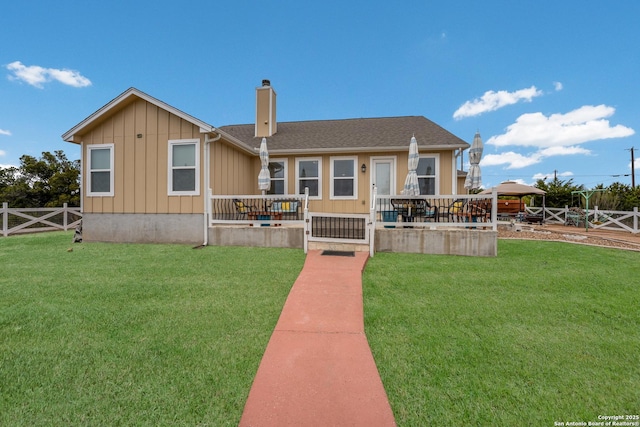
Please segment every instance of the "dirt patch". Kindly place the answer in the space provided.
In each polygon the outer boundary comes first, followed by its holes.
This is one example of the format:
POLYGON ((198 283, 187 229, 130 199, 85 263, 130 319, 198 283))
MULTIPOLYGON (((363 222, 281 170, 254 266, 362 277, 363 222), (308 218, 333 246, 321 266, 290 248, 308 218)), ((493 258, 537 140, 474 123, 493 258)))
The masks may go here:
POLYGON ((640 251, 640 244, 630 242, 620 239, 600 237, 598 236, 587 236, 582 234, 568 233, 564 233, 555 231, 543 230, 529 230, 515 231, 508 229, 498 228, 498 238, 503 239, 545 240, 554 241, 561 241, 573 243, 609 247, 630 250, 640 251))

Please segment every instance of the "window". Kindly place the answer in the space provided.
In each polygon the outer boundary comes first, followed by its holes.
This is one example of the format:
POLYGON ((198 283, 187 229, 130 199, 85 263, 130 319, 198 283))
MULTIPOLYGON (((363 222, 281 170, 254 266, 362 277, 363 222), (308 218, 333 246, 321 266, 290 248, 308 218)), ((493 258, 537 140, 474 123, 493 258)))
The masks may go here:
POLYGON ((186 139, 184 140, 170 140, 168 162, 169 169, 168 178, 168 195, 199 195, 199 139, 186 139))
POLYGON ((87 196, 113 196, 114 180, 113 166, 114 162, 114 148, 113 144, 100 144, 96 145, 88 145, 87 148, 87 196))
POLYGON ((287 159, 274 159, 269 162, 269 169, 271 180, 271 187, 267 194, 282 195, 287 193, 287 159))
POLYGON ((320 158, 305 158, 296 160, 296 184, 297 194, 305 194, 305 187, 309 187, 309 196, 316 199, 321 199, 322 195, 321 174, 322 162, 320 158))
POLYGON ((436 195, 437 179, 437 157, 423 157, 421 156, 418 164, 417 173, 420 191, 420 195, 436 195))
POLYGON ((357 199, 357 175, 356 171, 358 170, 356 165, 357 159, 356 157, 331 157, 331 193, 330 197, 333 199, 357 199))

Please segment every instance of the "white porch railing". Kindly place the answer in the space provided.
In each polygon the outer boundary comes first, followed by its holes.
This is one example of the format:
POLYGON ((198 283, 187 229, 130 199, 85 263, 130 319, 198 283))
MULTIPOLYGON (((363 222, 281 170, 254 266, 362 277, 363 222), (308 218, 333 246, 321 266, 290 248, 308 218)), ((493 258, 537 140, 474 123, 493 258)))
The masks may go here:
POLYGON ((374 211, 376 222, 380 222, 385 228, 402 227, 423 227, 432 229, 481 227, 497 230, 497 192, 490 195, 452 195, 430 196, 376 196, 374 211))
POLYGON ((209 212, 207 212, 210 226, 217 224, 247 224, 259 226, 265 225, 302 224, 304 220, 304 213, 308 206, 308 195, 220 195, 214 195, 209 192, 209 212))
POLYGON ((0 216, 2 219, 2 236, 6 237, 11 234, 56 230, 62 230, 66 231, 77 226, 83 218, 79 208, 70 207, 65 203, 62 208, 58 207, 54 208, 9 208, 8 203, 4 202, 0 211, 0 216))

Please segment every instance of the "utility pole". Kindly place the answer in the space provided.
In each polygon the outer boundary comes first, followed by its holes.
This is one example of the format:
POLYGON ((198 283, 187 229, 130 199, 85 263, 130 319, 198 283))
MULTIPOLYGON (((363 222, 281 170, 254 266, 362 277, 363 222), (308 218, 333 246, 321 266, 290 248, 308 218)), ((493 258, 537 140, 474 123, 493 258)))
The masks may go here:
POLYGON ((635 189, 635 170, 634 151, 634 147, 632 147, 630 151, 631 151, 631 167, 632 185, 632 189, 635 189))

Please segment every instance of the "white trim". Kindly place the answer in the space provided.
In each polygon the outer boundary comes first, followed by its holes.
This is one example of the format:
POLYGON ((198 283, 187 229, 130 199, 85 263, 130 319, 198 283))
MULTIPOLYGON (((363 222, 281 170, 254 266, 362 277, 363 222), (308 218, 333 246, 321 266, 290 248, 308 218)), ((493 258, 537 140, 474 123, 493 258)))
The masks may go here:
POLYGON ((358 156, 330 156, 330 175, 329 179, 330 187, 330 200, 358 200, 358 177, 360 170, 358 163, 358 156), (353 194, 348 196, 336 196, 334 193, 334 185, 336 177, 334 175, 334 162, 341 160, 348 160, 352 161, 353 167, 353 177, 338 177, 338 179, 353 179, 353 194))
POLYGON ((85 167, 86 173, 86 197, 114 197, 114 146, 113 142, 108 144, 91 144, 86 146, 86 163, 85 167), (110 168, 107 170, 91 170, 91 154, 92 150, 99 150, 108 149, 110 150, 110 168), (109 186, 110 190, 107 192, 91 192, 91 172, 105 172, 107 171, 110 173, 109 180, 109 186))
POLYGON ((317 179, 318 183, 318 196, 309 196, 309 199, 314 200, 322 200, 322 179, 323 181, 322 172, 322 157, 296 157, 295 160, 295 189, 294 194, 304 194, 304 191, 300 192, 299 189, 300 182, 299 169, 299 165, 301 161, 318 161, 318 177, 304 177, 307 179, 312 178, 317 179))
POLYGON ((185 195, 192 196, 196 196, 200 195, 200 139, 177 139, 177 140, 168 140, 168 153, 167 157, 168 161, 167 180, 168 188, 167 188, 169 196, 181 196, 185 195), (195 186, 193 191, 173 191, 173 171, 174 169, 172 159, 173 161, 173 152, 172 148, 176 145, 195 145, 195 167, 182 168, 185 169, 195 169, 195 186))

